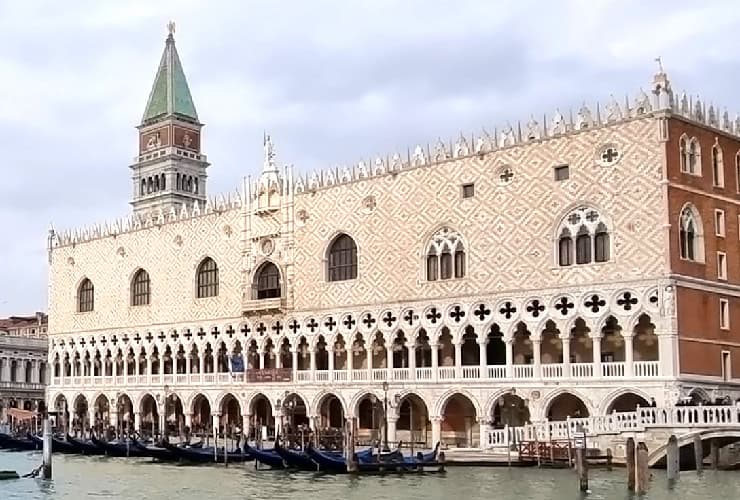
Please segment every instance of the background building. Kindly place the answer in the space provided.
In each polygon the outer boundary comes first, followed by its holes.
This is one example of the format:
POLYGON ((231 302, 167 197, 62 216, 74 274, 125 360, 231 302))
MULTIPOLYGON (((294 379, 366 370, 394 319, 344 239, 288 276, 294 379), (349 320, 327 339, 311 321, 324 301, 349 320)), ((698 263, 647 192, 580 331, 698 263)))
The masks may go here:
POLYGON ((36 411, 38 402, 45 400, 45 387, 47 382, 48 318, 46 314, 38 312, 35 316, 22 317, 14 316, 0 320, 0 424, 6 423, 8 408, 14 408, 36 411))

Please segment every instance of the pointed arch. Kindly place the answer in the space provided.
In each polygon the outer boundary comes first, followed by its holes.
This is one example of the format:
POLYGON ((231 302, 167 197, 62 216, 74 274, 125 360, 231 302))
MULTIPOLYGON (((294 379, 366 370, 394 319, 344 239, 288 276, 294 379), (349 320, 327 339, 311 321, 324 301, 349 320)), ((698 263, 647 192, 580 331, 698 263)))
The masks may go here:
POLYGON ((330 282, 339 281, 344 281, 356 279, 358 274, 358 251, 356 243, 354 239, 346 233, 342 232, 335 236, 331 241, 327 248, 326 255, 326 280, 330 282))
POLYGON ((280 269, 275 263, 269 260, 265 260, 257 269, 254 275, 253 285, 252 283, 254 298, 259 300, 264 299, 279 298, 283 295, 281 286, 282 282, 280 269))
POLYGON ((704 262, 704 235, 703 226, 699 212, 694 205, 690 203, 686 203, 681 211, 679 219, 679 249, 681 258, 689 261, 704 262))
POLYGON ((219 270, 215 261, 210 257, 205 257, 200 263, 197 268, 196 274, 197 290, 197 298, 217 297, 219 293, 219 270))
POLYGON ((150 278, 148 273, 144 268, 139 268, 135 273, 131 281, 131 306, 142 306, 150 304, 150 278))
POLYGON ((78 312, 90 312, 94 311, 94 286, 92 282, 89 278, 84 278, 78 287, 77 292, 77 308, 78 312))
POLYGON ((724 170, 723 153, 717 138, 714 143, 711 151, 712 173, 712 182, 715 187, 724 187, 724 170))
POLYGON ((572 206, 562 213, 554 230, 554 262, 560 267, 607 262, 612 259, 612 241, 611 234, 614 230, 610 220, 603 211, 589 203, 579 203, 572 206))
POLYGON ((688 172, 688 137, 684 132, 679 139, 680 168, 681 172, 688 172))
POLYGON ((465 278, 467 263, 466 243, 460 233, 444 225, 432 234, 426 246, 424 267, 427 281, 432 281, 465 278))

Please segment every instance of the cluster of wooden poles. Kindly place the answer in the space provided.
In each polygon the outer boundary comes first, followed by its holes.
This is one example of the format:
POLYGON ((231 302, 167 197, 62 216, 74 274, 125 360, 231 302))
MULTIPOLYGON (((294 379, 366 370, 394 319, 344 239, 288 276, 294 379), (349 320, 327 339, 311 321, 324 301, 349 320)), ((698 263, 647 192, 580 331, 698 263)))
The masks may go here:
MULTIPOLYGON (((626 440, 625 461, 627 476, 627 491, 641 495, 647 492, 651 478, 649 471, 649 451, 645 441, 637 442, 631 437, 626 440)), ((678 441, 675 435, 671 435, 668 440, 666 448, 666 466, 668 486, 671 490, 679 479, 680 471, 680 459, 678 441)), ((575 467, 577 472, 580 492, 589 492, 588 468, 585 448, 575 448, 575 467)), ((704 465, 703 461, 704 455, 703 443, 700 436, 694 436, 693 446, 695 466, 697 473, 702 473, 704 465)), ((711 457, 713 469, 718 467, 718 449, 713 441, 711 457)))

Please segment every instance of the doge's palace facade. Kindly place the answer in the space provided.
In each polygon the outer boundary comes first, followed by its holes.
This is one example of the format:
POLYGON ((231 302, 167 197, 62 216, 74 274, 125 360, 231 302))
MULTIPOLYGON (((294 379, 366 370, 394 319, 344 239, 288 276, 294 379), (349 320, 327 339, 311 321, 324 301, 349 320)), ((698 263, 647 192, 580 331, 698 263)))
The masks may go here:
POLYGON ((170 33, 140 129, 139 153, 133 163, 134 215, 108 224, 49 235, 49 361, 53 369, 48 400, 77 425, 107 424, 145 429, 169 426, 267 428, 270 434, 302 422, 320 431, 341 427, 345 417, 357 417, 361 435, 373 436, 379 428, 378 402, 388 398, 388 439, 478 447, 490 427, 525 421, 601 414, 656 402, 669 404, 693 390, 707 396, 735 390, 731 380, 683 378, 679 361, 678 283, 670 271, 670 221, 665 194, 667 121, 681 112, 663 70, 655 76, 653 92, 630 99, 530 123, 432 145, 303 176, 277 164, 272 139, 266 135, 262 173, 231 194, 209 199, 205 190, 207 160, 201 149, 200 122, 170 33))

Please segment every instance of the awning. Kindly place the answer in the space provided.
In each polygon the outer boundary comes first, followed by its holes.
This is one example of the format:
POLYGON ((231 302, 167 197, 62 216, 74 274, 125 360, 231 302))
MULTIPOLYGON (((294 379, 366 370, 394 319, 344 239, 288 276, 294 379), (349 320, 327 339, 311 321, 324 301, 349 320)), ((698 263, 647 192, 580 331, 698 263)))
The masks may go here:
POLYGON ((33 411, 14 408, 9 408, 6 413, 13 418, 19 420, 30 420, 38 415, 33 411))

